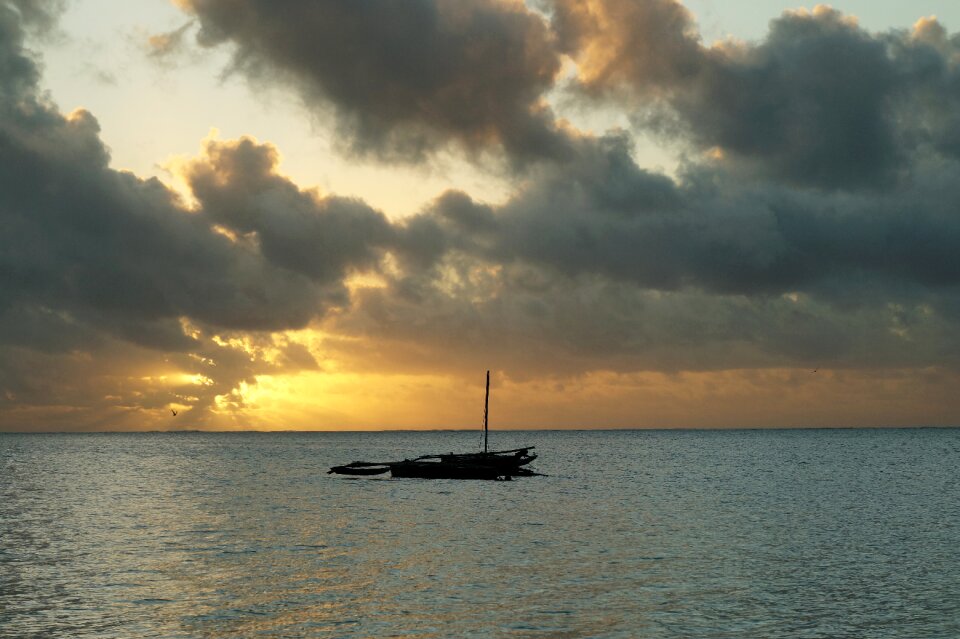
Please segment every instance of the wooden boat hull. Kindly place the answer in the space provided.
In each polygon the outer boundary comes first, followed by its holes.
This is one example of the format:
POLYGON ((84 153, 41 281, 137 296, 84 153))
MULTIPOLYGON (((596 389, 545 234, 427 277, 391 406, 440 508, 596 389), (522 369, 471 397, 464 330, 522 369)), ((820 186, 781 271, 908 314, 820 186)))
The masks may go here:
POLYGON ((328 474, 334 474, 332 473, 349 475, 366 476, 383 474, 389 471, 389 468, 385 466, 381 467, 370 467, 360 466, 344 465, 342 466, 333 466, 328 472, 328 474))
POLYGON ((430 455, 394 462, 368 462, 356 461, 345 465, 332 467, 328 472, 337 474, 367 476, 384 474, 389 471, 392 477, 403 478, 448 479, 500 479, 521 476, 532 476, 538 474, 524 467, 537 458, 536 454, 530 452, 532 447, 512 450, 477 453, 430 455))
POLYGON ((405 461, 390 464, 389 466, 392 477, 401 478, 442 479, 462 479, 493 480, 507 478, 512 474, 509 470, 490 465, 468 464, 459 464, 439 462, 419 461, 405 461))
POLYGON ((536 459, 537 455, 533 453, 529 454, 525 452, 521 454, 509 455, 505 455, 498 453, 480 453, 460 454, 438 455, 439 459, 443 463, 464 464, 490 466, 505 469, 513 469, 527 465, 536 459))

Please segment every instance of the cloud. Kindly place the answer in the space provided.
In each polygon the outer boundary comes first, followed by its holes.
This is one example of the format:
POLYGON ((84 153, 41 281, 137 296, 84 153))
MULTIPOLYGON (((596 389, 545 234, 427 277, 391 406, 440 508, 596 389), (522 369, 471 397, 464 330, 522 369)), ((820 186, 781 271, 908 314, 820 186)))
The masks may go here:
POLYGON ((453 250, 496 263, 525 262, 573 277, 585 273, 661 291, 696 289, 719 294, 777 295, 797 290, 821 294, 836 281, 877 281, 888 287, 900 284, 942 289, 960 284, 960 268, 951 255, 960 237, 960 224, 950 211, 960 195, 955 186, 958 167, 951 163, 928 167, 909 184, 877 192, 807 191, 783 184, 745 180, 737 168, 709 164, 689 166, 676 181, 640 168, 631 157, 629 139, 620 134, 581 144, 578 159, 543 171, 522 190, 499 208, 478 204, 462 193, 446 193, 418 216, 407 221, 399 251, 413 251, 427 268, 453 250))
MULTIPOLYGON (((634 175, 615 177, 611 173, 594 174, 598 162, 591 160, 582 165, 571 165, 509 205, 504 223, 513 225, 506 235, 509 254, 539 259, 567 272, 595 272, 659 289, 697 288, 735 294, 776 293, 814 288, 825 280, 861 275, 936 287, 956 285, 960 272, 950 256, 958 238, 958 224, 943 203, 956 201, 955 168, 926 172, 904 188, 873 193, 843 194, 799 191, 784 185, 743 183, 736 171, 702 167, 689 173, 675 186, 634 166, 634 175), (611 205, 607 192, 630 193, 636 194, 611 205), (658 185, 663 203, 651 207, 649 197, 658 185)), ((630 159, 614 148, 614 159, 628 165, 630 159)))
POLYGON ((709 52, 699 78, 673 96, 673 105, 701 147, 720 147, 758 172, 792 183, 830 188, 881 186, 893 180, 903 163, 890 103, 897 95, 897 74, 883 41, 870 35, 835 11, 820 9, 811 14, 802 13, 788 14, 772 22, 768 38, 757 46, 718 48, 709 52))
POLYGON ((419 162, 432 152, 454 146, 471 154, 504 152, 516 165, 529 165, 532 160, 576 161, 581 136, 546 106, 566 55, 576 63, 574 92, 591 100, 619 104, 638 127, 659 133, 698 151, 711 152, 750 176, 800 188, 847 189, 881 188, 905 177, 912 165, 910 156, 931 145, 948 154, 960 148, 960 125, 956 116, 956 43, 934 19, 919 23, 914 30, 874 34, 862 29, 855 20, 823 5, 811 11, 788 11, 773 21, 766 39, 753 43, 726 41, 708 46, 702 42, 692 13, 676 0, 541 0, 538 13, 517 2, 422 0, 405 4, 323 2, 280 9, 265 1, 185 0, 179 4, 200 24, 198 39, 204 46, 230 45, 234 52, 233 68, 256 80, 291 86, 317 114, 334 113, 337 132, 350 150, 396 161, 419 162))
POLYGON ((751 175, 795 186, 831 189, 881 188, 903 178, 921 141, 939 145, 955 136, 956 124, 950 106, 955 103, 956 44, 933 19, 920 24, 912 34, 903 30, 874 35, 859 27, 855 20, 823 5, 811 11, 787 12, 772 21, 767 38, 755 43, 724 41, 708 47, 701 43, 691 15, 675 0, 636 3, 623 0, 595 0, 588 3, 554 1, 554 22, 569 52, 579 64, 578 88, 593 99, 614 98, 631 112, 636 124, 684 140, 695 149, 713 152, 751 175))
POLYGON ((55 27, 60 15, 66 8, 67 0, 4 0, 4 13, 8 14, 13 13, 16 19, 25 29, 42 32, 48 32, 55 27))
POLYGON ((327 332, 363 338, 336 346, 345 358, 374 361, 381 369, 399 361, 415 370, 443 366, 443 357, 474 368, 490 357, 516 375, 595 370, 707 370, 726 367, 814 366, 819 362, 852 367, 937 365, 956 368, 960 362, 955 334, 960 264, 953 256, 960 241, 960 221, 955 214, 959 166, 946 158, 917 168, 915 178, 880 190, 799 189, 791 183, 749 178, 738 164, 709 162, 688 165, 676 180, 640 168, 632 158, 629 137, 621 134, 579 142, 576 160, 540 169, 509 201, 495 207, 475 201, 462 192, 447 192, 397 228, 395 245, 387 249, 399 258, 399 269, 384 272, 387 284, 359 291, 350 309, 328 319, 327 332))
POLYGON ((30 53, 24 48, 25 26, 36 20, 44 20, 48 14, 41 11, 43 5, 34 6, 28 3, 0 4, 0 86, 5 96, 14 99, 32 90, 39 78, 39 71, 30 53))
MULTIPOLYGON (((960 243, 956 38, 931 19, 908 31, 872 35, 832 9, 783 14, 760 43, 701 44, 691 14, 673 1, 553 3, 549 22, 516 2, 311 4, 280 12, 274 3, 188 0, 205 44, 232 43, 237 68, 255 77, 273 71, 319 108, 331 104, 356 151, 411 154, 413 160, 451 143, 475 153, 501 149, 526 169, 512 196, 494 205, 455 188, 440 194, 409 219, 390 220, 363 201, 300 187, 280 172, 280 150, 249 137, 204 140, 199 155, 177 163, 190 203, 159 182, 113 169, 95 117, 82 109, 65 116, 40 92, 37 59, 25 47, 27 11, 0 4, 0 384, 0 428, 46 415, 51 424, 167 425, 168 407, 179 407, 182 424, 211 426, 225 414, 239 419, 256 404, 254 388, 266 378, 346 367, 353 372, 467 372, 494 362, 516 380, 592 374, 832 366, 836 369, 960 369, 960 264, 954 255, 960 243), (673 177, 639 167, 628 131, 592 136, 564 132, 541 102, 556 77, 561 54, 579 63, 580 95, 628 108, 639 126, 671 127, 695 151, 673 177)), ((28 19, 52 29, 46 13, 28 19)))
POLYGON ((66 118, 36 102, 27 108, 13 110, 6 121, 0 123, 0 159, 7 168, 0 176, 3 191, 0 202, 10 234, 5 236, 5 291, 11 300, 27 299, 86 308, 107 309, 116 314, 147 319, 188 316, 217 325, 241 328, 278 328, 303 325, 313 313, 320 296, 309 280, 281 270, 254 252, 243 250, 212 230, 204 219, 179 208, 174 195, 156 180, 145 180, 107 168, 108 154, 98 137, 98 124, 88 112, 79 111, 66 118))
POLYGON ((122 402, 136 419, 137 413, 176 400, 202 410, 255 376, 298 363, 306 368, 317 366, 295 345, 250 348, 248 342, 227 337, 238 332, 258 335, 271 342, 273 332, 299 328, 346 301, 342 280, 351 269, 370 266, 378 230, 388 229, 382 215, 354 201, 316 198, 274 175, 270 148, 247 141, 213 144, 188 167, 202 208, 190 211, 163 183, 112 169, 93 114, 81 109, 65 116, 38 91, 39 72, 31 54, 24 47, 24 14, 0 4, 0 137, 0 217, 5 231, 0 238, 0 369, 1 393, 7 406, 24 407, 36 402, 66 410, 85 405, 87 413, 103 403, 99 397, 82 397, 108 382, 129 388, 122 402), (147 394, 136 383, 148 378, 146 360, 155 368, 192 379, 201 374, 209 383, 158 384, 147 394), (242 241, 244 233, 256 236, 253 241, 242 241))
POLYGON ((205 219, 240 236, 255 235, 258 250, 271 263, 324 284, 339 284, 351 269, 362 270, 373 268, 379 260, 378 246, 385 245, 393 232, 384 215, 358 200, 331 196, 323 197, 314 191, 305 191, 276 173, 279 157, 275 147, 259 144, 248 137, 235 142, 206 141, 202 156, 183 167, 183 176, 199 203, 205 219))
POLYGON ((194 25, 192 20, 175 29, 167 32, 157 33, 147 36, 146 45, 146 53, 149 58, 162 63, 167 63, 182 56, 185 52, 187 34, 194 25))
POLYGON ((278 81, 293 86, 308 105, 323 113, 332 109, 345 144, 352 152, 408 161, 422 160, 427 153, 454 143, 472 152, 502 148, 518 162, 564 154, 567 144, 543 98, 561 67, 550 32, 542 18, 519 3, 505 0, 418 0, 401 3, 385 1, 341 3, 328 1, 285 5, 282 9, 265 0, 185 0, 180 4, 200 22, 199 42, 209 47, 229 42, 234 48, 234 68, 260 81, 278 81))
POLYGON ((643 92, 654 94, 661 90, 692 79, 700 72, 705 60, 693 15, 676 0, 648 0, 641 2, 625 0, 555 0, 543 4, 551 12, 553 25, 563 50, 576 59, 579 82, 590 92, 599 92, 621 85, 628 85, 643 92))

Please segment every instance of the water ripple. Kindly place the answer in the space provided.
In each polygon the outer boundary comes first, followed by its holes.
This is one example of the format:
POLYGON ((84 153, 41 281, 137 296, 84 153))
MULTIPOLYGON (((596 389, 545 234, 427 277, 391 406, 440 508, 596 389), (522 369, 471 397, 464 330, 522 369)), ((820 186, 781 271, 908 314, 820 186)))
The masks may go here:
POLYGON ((537 443, 543 477, 506 483, 337 478, 324 474, 328 466, 351 459, 401 457, 440 450, 470 449, 474 433, 302 434, 0 435, 0 637, 538 637, 859 638, 960 636, 960 480, 960 430, 908 430, 813 431, 497 433, 498 444, 506 448, 537 443))

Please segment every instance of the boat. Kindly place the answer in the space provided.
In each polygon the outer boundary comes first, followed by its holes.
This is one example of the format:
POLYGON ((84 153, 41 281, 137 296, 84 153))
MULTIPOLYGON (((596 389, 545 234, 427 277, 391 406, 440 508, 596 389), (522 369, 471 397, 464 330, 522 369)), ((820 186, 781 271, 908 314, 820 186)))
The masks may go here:
POLYGON ((351 463, 330 468, 328 474, 368 476, 390 473, 393 478, 509 480, 519 476, 531 476, 539 474, 526 467, 537 458, 537 454, 532 452, 535 446, 499 451, 488 450, 490 372, 487 370, 483 425, 484 431, 484 452, 457 454, 453 453, 429 455, 399 461, 377 462, 355 461, 351 463))

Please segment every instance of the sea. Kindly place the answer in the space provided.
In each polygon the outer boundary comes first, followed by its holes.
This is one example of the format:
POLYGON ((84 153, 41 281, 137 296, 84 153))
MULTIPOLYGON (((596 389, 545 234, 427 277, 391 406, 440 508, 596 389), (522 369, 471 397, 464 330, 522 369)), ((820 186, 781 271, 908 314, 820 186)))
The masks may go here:
POLYGON ((0 434, 0 638, 484 637, 495 638, 960 638, 960 429, 541 431, 491 433, 491 448, 537 447, 534 468, 544 475, 499 482, 345 477, 327 474, 328 467, 356 460, 391 460, 431 453, 476 451, 481 444, 478 432, 38 434, 0 434))

